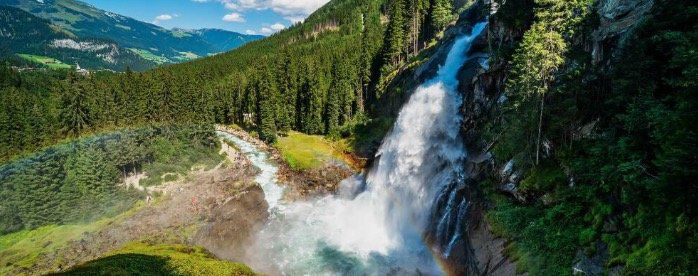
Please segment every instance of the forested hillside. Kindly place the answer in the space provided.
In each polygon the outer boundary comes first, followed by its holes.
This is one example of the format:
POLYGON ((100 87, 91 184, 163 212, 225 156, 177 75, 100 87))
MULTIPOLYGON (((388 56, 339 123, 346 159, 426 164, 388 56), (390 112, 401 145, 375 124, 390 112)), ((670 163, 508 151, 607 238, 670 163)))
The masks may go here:
POLYGON ((143 73, 99 74, 88 78, 57 73, 51 79, 39 73, 43 79, 30 73, 20 74, 6 69, 3 74, 2 113, 0 119, 6 122, 0 131, 3 143, 0 151, 5 159, 67 137, 108 128, 154 123, 185 122, 202 122, 235 123, 257 128, 263 140, 273 141, 278 133, 293 129, 312 134, 338 133, 341 126, 350 126, 363 121, 367 112, 381 95, 385 89, 385 84, 409 58, 414 56, 446 26, 453 16, 451 3, 443 0, 421 1, 380 1, 334 0, 312 15, 304 22, 262 41, 251 43, 235 51, 179 65, 170 66, 143 73))

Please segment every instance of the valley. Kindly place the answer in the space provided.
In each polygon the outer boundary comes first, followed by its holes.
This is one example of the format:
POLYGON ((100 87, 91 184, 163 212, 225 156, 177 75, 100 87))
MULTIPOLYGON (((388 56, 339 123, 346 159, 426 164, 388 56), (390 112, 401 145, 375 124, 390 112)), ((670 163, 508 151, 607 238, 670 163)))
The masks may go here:
POLYGON ((11 1, 0 7, 0 54, 5 66, 0 66, 0 275, 144 275, 693 275, 698 273, 696 202, 696 84, 698 6, 691 1, 637 0, 413 0, 330 0, 302 11, 274 2, 209 1, 173 2, 169 5, 219 10, 227 24, 260 24, 271 36, 238 37, 203 24, 199 30, 167 29, 112 13, 75 0, 11 1), (257 22, 255 17, 292 22, 288 28, 257 22))
MULTIPOLYGON (((264 37, 259 35, 248 35, 216 29, 186 30, 182 29, 170 30, 131 18, 102 10, 83 2, 71 0, 48 0, 44 1, 26 0, 5 0, 0 3, 0 19, 2 27, 0 37, 6 38, 0 45, 0 57, 11 60, 14 54, 28 54, 46 56, 62 60, 70 66, 56 67, 49 63, 48 68, 69 68, 78 64, 89 70, 105 70, 124 71, 128 68, 139 71, 150 69, 160 65, 183 62, 231 50, 264 37)), ((45 64, 41 61, 30 64, 34 66, 45 64)))

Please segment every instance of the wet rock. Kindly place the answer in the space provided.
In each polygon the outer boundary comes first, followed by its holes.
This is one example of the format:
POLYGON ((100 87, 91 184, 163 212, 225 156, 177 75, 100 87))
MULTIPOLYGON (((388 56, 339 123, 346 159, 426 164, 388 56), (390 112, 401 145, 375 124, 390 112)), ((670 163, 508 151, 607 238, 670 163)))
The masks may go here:
POLYGON ((512 182, 508 182, 508 183, 498 186, 498 190, 507 194, 513 197, 517 200, 521 202, 526 202, 526 197, 522 195, 518 189, 518 185, 512 182))
POLYGON ((268 206, 264 196, 264 192, 259 185, 254 185, 249 187, 235 196, 227 199, 225 203, 217 207, 213 210, 208 222, 197 233, 194 238, 195 244, 203 246, 217 256, 223 258, 234 260, 240 260, 244 255, 244 250, 249 241, 250 236, 261 228, 268 218, 268 206))
POLYGON ((364 191, 366 187, 366 183, 365 179, 363 175, 357 174, 341 181, 339 189, 338 194, 341 198, 348 199, 350 200, 355 198, 356 196, 364 191))
POLYGON ((614 233, 618 232, 619 228, 619 222, 620 218, 617 216, 612 216, 610 217, 604 221, 604 224, 602 228, 602 231, 606 233, 614 233))
POLYGON ((592 60, 597 64, 615 53, 607 53, 609 48, 616 52, 623 48, 624 42, 635 26, 643 20, 650 11, 654 4, 654 0, 603 0, 599 2, 598 13, 600 17, 600 24, 598 29, 592 34, 593 40, 592 60))
POLYGON ((279 167, 279 182, 284 184, 289 188, 284 195, 286 199, 291 200, 306 199, 312 197, 338 193, 341 181, 353 175, 355 172, 345 165, 329 163, 323 167, 301 171, 293 170, 282 164, 279 167))
POLYGON ((577 256, 575 260, 575 264, 572 268, 572 273, 575 275, 603 275, 604 271, 605 263, 608 258, 608 249, 606 245, 599 241, 596 245, 596 254, 589 257, 581 251, 581 250, 577 252, 577 256))
POLYGON ((517 275, 516 263, 513 262, 506 257, 505 250, 507 246, 507 241, 502 238, 494 236, 490 227, 485 221, 480 219, 469 231, 473 257, 476 261, 477 265, 477 273, 471 273, 465 275, 517 275))
POLYGON ((515 163, 514 159, 510 159, 500 171, 500 177, 503 179, 508 179, 509 177, 513 172, 514 165, 515 163))
POLYGON ((510 159, 499 171, 499 176, 502 184, 497 187, 497 191, 498 190, 513 197, 517 200, 521 202, 526 202, 526 197, 519 191, 518 187, 518 183, 521 181, 522 171, 516 169, 516 163, 514 159, 510 159))
POLYGON ((489 38, 488 33, 490 32, 483 32, 483 35, 478 36, 474 41, 471 47, 471 51, 475 52, 486 51, 489 47, 489 38))

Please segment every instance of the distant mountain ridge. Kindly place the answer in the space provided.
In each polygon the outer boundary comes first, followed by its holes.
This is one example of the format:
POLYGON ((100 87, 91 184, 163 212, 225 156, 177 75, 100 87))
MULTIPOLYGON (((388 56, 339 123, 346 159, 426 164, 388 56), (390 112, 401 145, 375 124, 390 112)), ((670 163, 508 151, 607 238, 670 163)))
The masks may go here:
MULTIPOLYGON (((37 20, 25 21, 22 25, 48 25, 55 32, 62 33, 61 37, 69 39, 108 41, 116 45, 120 52, 129 52, 138 56, 142 59, 141 64, 152 63, 141 67, 152 67, 158 64, 175 63, 231 50, 252 41, 263 38, 263 36, 247 35, 229 31, 213 29, 191 30, 176 29, 170 30, 131 18, 99 9, 86 3, 74 0, 0 0, 0 5, 17 8, 48 21, 37 24, 37 20)), ((107 62, 98 66, 88 66, 94 68, 105 68, 114 67, 114 63, 107 62)), ((6 22, 19 20, 7 17, 6 22)), ((7 15, 19 15, 15 12, 11 12, 7 15)), ((26 20, 27 16, 19 16, 26 20)))
POLYGON ((53 25, 50 21, 35 16, 20 9, 7 6, 0 6, 0 59, 6 59, 13 60, 13 64, 23 65, 27 64, 34 67, 37 62, 51 68, 69 68, 78 64, 83 68, 98 69, 120 70, 129 67, 135 70, 143 70, 155 67, 157 63, 144 59, 140 55, 120 46, 113 41, 105 39, 81 38, 57 25, 53 25))

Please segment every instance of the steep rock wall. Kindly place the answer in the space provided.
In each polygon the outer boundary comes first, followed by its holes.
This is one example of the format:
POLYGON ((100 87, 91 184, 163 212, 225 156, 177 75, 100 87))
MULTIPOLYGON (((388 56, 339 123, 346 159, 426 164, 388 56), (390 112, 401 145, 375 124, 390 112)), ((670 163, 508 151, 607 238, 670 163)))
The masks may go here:
MULTIPOLYGON (((488 64, 481 62, 486 55, 502 48, 516 45, 526 30, 509 28, 495 18, 491 17, 489 28, 486 36, 482 38, 473 50, 481 52, 480 59, 469 61, 473 63, 480 63, 480 66, 464 66, 460 76, 460 90, 464 95, 462 132, 469 156, 465 165, 467 174, 466 185, 462 194, 471 205, 466 236, 470 238, 461 250, 465 255, 449 261, 456 274, 483 275, 516 275, 516 264, 508 260, 504 251, 507 245, 507 241, 495 236, 484 218, 486 211, 493 204, 486 201, 479 186, 485 178, 499 179, 496 189, 510 196, 513 201, 526 201, 524 197, 517 192, 518 182, 525 173, 510 160, 499 160, 489 152, 496 141, 496 137, 488 140, 482 137, 484 125, 496 117, 500 106, 507 100, 504 90, 509 68, 509 60, 494 60, 488 64)), ((574 44, 582 45, 595 64, 601 66, 606 72, 612 65, 612 60, 622 49, 626 39, 632 31, 646 16, 654 4, 654 0, 600 0, 594 7, 599 19, 598 28, 574 44)), ((574 267, 575 272, 595 275, 599 270, 598 264, 574 267)), ((499 5, 493 5, 490 11, 495 13, 499 5)), ((485 6, 492 1, 483 0, 485 6)), ((579 263, 592 263, 583 260, 579 263)))

